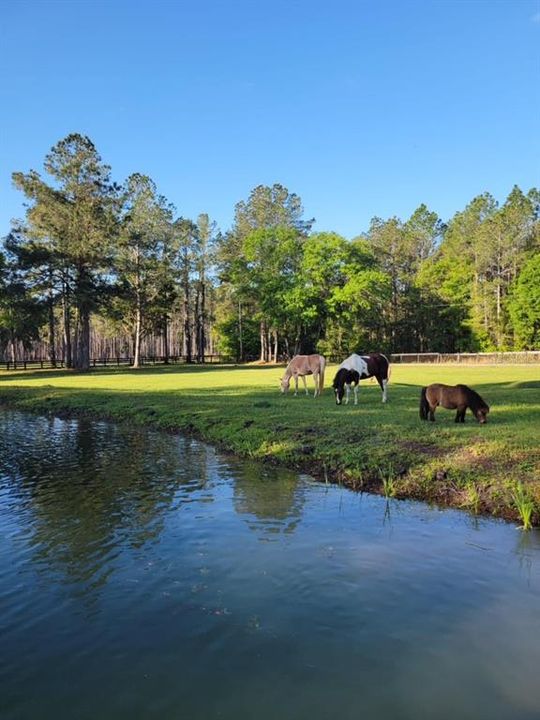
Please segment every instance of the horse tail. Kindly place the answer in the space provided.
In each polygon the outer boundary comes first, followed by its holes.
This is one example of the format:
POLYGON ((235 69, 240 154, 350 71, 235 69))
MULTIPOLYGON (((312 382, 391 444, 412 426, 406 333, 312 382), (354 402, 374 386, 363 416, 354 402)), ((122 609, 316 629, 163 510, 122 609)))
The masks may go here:
POLYGON ((324 356, 320 356, 320 368, 319 389, 319 393, 323 393, 322 392, 324 388, 324 378, 325 372, 326 360, 324 356))
POLYGON ((423 420, 427 420, 429 411, 429 404, 427 400, 427 387, 423 387, 421 391, 419 411, 420 417, 423 420))

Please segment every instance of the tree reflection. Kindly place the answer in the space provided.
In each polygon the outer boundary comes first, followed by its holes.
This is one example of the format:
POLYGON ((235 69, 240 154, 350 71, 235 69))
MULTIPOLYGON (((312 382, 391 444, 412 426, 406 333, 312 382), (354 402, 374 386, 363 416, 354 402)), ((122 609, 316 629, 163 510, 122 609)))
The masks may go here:
POLYGON ((234 508, 238 514, 245 516, 248 527, 264 539, 268 540, 274 535, 282 533, 293 533, 300 521, 305 500, 303 489, 296 473, 280 469, 268 468, 256 463, 243 463, 234 470, 234 508))
POLYGON ((122 547, 135 549, 160 537, 166 515, 173 505, 178 489, 182 486, 182 494, 200 490, 206 481, 208 470, 208 449, 187 439, 171 437, 165 434, 86 420, 68 421, 10 415, 8 433, 1 432, 0 441, 0 474, 7 475, 12 495, 20 508, 25 508, 32 537, 30 541, 37 567, 47 573, 61 572, 66 582, 79 584, 83 593, 101 588, 114 568, 114 560, 122 547))

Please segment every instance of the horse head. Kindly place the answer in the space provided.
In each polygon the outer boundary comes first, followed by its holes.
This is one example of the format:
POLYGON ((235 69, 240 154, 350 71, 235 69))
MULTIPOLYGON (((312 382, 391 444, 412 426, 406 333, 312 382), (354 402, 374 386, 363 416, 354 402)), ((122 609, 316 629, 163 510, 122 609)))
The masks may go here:
POLYGON ((335 393, 336 404, 339 405, 341 404, 345 393, 345 381, 346 371, 339 369, 334 379, 333 384, 334 393, 335 393))
POLYGON ((280 378, 280 388, 282 393, 286 393, 289 389, 290 381, 290 376, 286 377, 280 378))
POLYGON ((479 424, 483 424, 487 423, 487 416, 489 412, 489 407, 486 405, 482 405, 477 408, 474 414, 479 423, 479 424))

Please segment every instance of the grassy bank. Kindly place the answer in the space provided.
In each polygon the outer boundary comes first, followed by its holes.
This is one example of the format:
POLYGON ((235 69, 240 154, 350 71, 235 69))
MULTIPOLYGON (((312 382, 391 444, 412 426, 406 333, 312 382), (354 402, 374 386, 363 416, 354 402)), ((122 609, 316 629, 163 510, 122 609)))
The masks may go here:
POLYGON ((388 405, 382 405, 379 387, 373 382, 361 382, 359 406, 336 407, 330 387, 334 368, 327 369, 326 390, 321 398, 282 396, 277 389, 282 368, 250 366, 185 367, 179 366, 125 370, 96 370, 85 375, 62 371, 0 372, 0 402, 28 411, 83 414, 189 432, 235 453, 257 459, 269 460, 308 471, 317 477, 397 497, 414 497, 519 521, 524 502, 532 508, 532 522, 540 525, 540 366, 441 366, 393 365, 388 405), (419 421, 418 408, 420 386, 437 381, 453 384, 463 382, 475 388, 493 408, 487 425, 480 427, 468 412, 466 425, 455 425, 453 411, 438 410, 436 424, 419 421))

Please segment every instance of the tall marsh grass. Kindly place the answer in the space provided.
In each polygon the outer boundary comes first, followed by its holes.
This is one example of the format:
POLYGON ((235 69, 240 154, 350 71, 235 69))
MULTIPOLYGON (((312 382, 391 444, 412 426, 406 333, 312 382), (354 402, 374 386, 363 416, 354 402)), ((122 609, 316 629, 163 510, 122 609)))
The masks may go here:
POLYGON ((379 476, 380 476, 383 488, 383 492, 386 498, 390 498, 395 496, 396 492, 396 487, 394 469, 393 465, 389 464, 386 468, 379 468, 379 476))
POLYGON ((521 482, 516 482, 512 491, 512 500, 516 509, 518 510, 522 523, 522 529, 527 530, 532 528, 532 516, 535 509, 535 503, 521 482))

